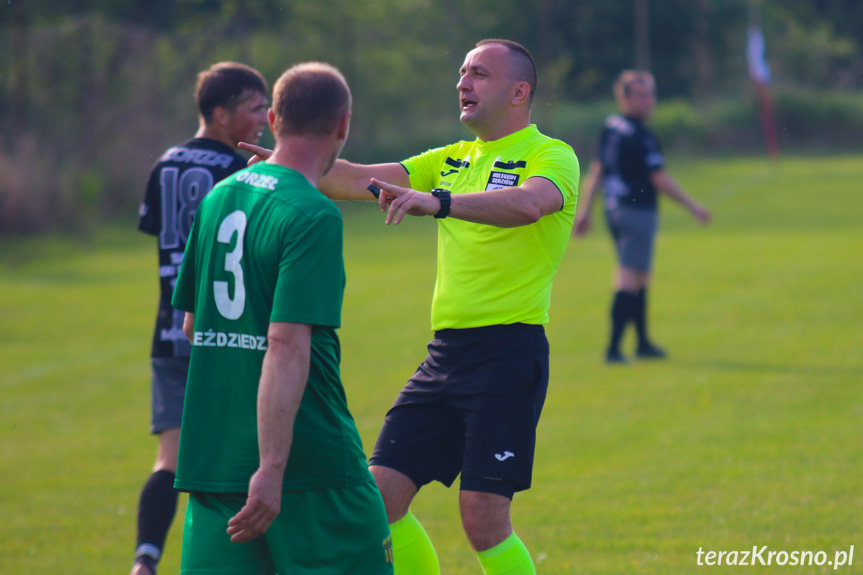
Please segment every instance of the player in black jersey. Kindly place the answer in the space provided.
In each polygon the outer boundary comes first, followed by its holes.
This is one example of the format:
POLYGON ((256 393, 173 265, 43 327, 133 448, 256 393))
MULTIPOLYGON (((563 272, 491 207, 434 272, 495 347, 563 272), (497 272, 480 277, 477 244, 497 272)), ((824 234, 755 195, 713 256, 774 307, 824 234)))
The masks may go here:
POLYGON ((663 156, 657 138, 643 125, 652 116, 655 106, 655 84, 651 73, 637 70, 627 70, 621 73, 614 86, 614 93, 622 114, 609 116, 602 131, 598 158, 591 163, 579 203, 574 230, 575 236, 583 236, 591 227, 590 208, 597 189, 603 188, 606 220, 616 248, 618 263, 615 280, 615 292, 611 312, 611 335, 605 358, 608 363, 621 363, 626 361, 620 350, 620 342, 626 327, 631 321, 635 324, 638 340, 636 355, 642 358, 663 358, 667 354, 648 339, 646 316, 647 289, 650 281, 655 236, 658 225, 658 192, 664 193, 687 208, 700 223, 707 224, 711 216, 707 209, 689 196, 665 169, 663 156))
POLYGON ((171 299, 196 208, 215 183, 247 166, 246 160, 235 152, 240 141, 258 141, 267 124, 268 98, 267 82, 259 72, 245 65, 232 62, 221 62, 198 74, 195 96, 199 114, 199 128, 193 139, 165 151, 151 172, 139 214, 139 230, 158 237, 160 298, 151 354, 152 376, 152 409, 151 432, 159 436, 157 459, 152 474, 142 489, 138 513, 138 536, 133 575, 153 575, 161 555, 165 540, 176 510, 177 496, 174 486, 183 402, 191 346, 182 329, 184 313, 171 307, 171 299))

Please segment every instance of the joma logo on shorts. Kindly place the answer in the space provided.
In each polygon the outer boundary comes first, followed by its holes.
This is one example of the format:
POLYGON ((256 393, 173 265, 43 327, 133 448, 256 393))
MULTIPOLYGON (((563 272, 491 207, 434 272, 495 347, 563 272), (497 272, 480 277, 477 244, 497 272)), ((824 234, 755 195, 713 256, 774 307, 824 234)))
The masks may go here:
POLYGON ((511 457, 514 457, 515 455, 513 452, 509 451, 504 451, 504 453, 502 454, 495 454, 495 458, 499 461, 503 461, 511 457))
POLYGON ((385 561, 387 563, 393 563, 393 550, 392 537, 391 535, 382 541, 382 547, 384 551, 385 561))

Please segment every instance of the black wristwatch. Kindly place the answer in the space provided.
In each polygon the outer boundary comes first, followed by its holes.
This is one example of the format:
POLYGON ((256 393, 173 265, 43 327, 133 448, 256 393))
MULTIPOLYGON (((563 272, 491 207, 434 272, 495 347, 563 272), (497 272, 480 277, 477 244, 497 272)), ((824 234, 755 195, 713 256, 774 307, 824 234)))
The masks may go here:
POLYGON ((431 194, 439 199, 440 203, 440 209, 438 213, 434 215, 434 218, 441 219, 445 218, 449 215, 451 206, 451 191, 439 188, 434 188, 431 192, 431 194))

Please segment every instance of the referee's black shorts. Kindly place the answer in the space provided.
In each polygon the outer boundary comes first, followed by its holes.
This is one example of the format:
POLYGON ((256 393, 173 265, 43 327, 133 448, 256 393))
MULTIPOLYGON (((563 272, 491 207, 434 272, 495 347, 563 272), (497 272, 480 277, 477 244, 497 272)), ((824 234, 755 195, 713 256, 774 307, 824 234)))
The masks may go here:
POLYGON ((514 492, 530 488, 537 426, 547 392, 549 347, 542 325, 513 324, 464 329, 439 330, 428 346, 428 355, 397 398, 387 416, 370 461, 371 465, 384 466, 405 473, 419 488, 435 479, 449 487, 461 472, 461 489, 499 494, 511 498, 514 492))

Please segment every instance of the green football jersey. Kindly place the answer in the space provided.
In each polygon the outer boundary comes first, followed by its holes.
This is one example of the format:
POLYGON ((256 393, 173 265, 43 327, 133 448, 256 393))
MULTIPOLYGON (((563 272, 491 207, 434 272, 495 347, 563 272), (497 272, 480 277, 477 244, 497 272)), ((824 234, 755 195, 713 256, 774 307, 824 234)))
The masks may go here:
POLYGON ((571 234, 578 195, 579 165, 572 148, 563 142, 543 135, 533 125, 495 141, 462 141, 452 145, 427 151, 402 162, 410 177, 411 187, 416 190, 449 189, 453 195, 522 185, 528 178, 543 177, 554 183, 561 193, 561 210, 529 225, 511 228, 504 228, 449 218, 438 220, 437 276, 431 314, 432 329, 465 328, 516 323, 547 324, 553 281, 571 234))
POLYGON ((193 346, 182 423, 176 486, 179 490, 231 493, 248 491, 248 481, 259 466, 256 405, 262 363, 267 347, 267 330, 270 321, 313 325, 309 379, 295 422, 293 440, 284 479, 284 490, 345 487, 368 481, 369 475, 359 435, 349 412, 339 370, 340 348, 337 333, 345 284, 341 212, 299 173, 278 165, 260 163, 227 178, 206 197, 198 209, 173 298, 174 307, 195 313, 193 346))

